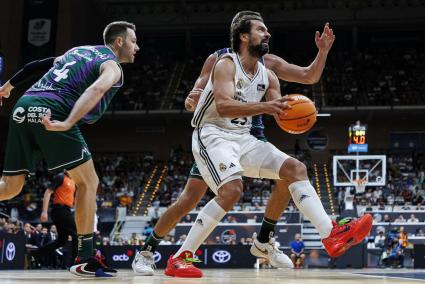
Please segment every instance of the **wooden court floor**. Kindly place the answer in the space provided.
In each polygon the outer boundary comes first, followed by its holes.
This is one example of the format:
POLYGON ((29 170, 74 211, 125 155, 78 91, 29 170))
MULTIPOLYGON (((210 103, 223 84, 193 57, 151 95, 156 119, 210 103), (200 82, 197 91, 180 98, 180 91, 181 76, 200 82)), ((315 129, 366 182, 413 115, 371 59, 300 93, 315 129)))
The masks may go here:
POLYGON ((173 278, 163 275, 163 270, 158 270, 155 276, 135 276, 131 270, 121 270, 116 278, 107 279, 91 278, 80 278, 73 275, 66 271, 40 270, 18 270, 0 271, 0 284, 19 283, 25 283, 29 284, 34 283, 62 284, 99 283, 124 283, 128 284, 135 283, 217 283, 239 284, 270 283, 299 284, 307 284, 312 283, 316 284, 345 283, 379 284, 384 283, 425 283, 425 270, 399 269, 395 270, 383 269, 338 270, 322 269, 287 270, 267 269, 257 270, 255 269, 206 269, 204 272, 204 277, 199 279, 173 278))

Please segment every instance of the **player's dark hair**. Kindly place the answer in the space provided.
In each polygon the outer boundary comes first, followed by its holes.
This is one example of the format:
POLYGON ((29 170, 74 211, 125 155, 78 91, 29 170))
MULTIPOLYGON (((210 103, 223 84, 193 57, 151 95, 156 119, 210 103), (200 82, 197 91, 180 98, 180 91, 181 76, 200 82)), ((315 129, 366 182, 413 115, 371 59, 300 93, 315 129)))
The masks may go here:
POLYGON ((108 44, 112 44, 115 40, 117 37, 121 37, 124 39, 126 38, 127 30, 127 28, 129 28, 135 31, 136 31, 136 28, 134 24, 129 22, 123 21, 116 21, 108 24, 105 28, 103 34, 104 43, 107 45, 108 44))
POLYGON ((252 11, 246 11, 241 11, 236 14, 233 19, 231 24, 230 31, 230 41, 231 47, 234 51, 239 52, 240 46, 240 33, 249 33, 251 29, 251 20, 258 20, 262 22, 264 21, 260 13, 252 11))

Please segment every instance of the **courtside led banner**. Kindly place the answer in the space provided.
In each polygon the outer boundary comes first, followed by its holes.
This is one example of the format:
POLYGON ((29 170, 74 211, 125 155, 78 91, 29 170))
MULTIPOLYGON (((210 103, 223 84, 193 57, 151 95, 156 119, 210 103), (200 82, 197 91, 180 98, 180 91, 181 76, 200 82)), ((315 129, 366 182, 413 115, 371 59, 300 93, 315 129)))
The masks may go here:
POLYGON ((23 233, 17 234, 11 234, 0 231, 0 270, 13 269, 24 269, 24 259, 26 247, 25 246, 25 237, 23 233))

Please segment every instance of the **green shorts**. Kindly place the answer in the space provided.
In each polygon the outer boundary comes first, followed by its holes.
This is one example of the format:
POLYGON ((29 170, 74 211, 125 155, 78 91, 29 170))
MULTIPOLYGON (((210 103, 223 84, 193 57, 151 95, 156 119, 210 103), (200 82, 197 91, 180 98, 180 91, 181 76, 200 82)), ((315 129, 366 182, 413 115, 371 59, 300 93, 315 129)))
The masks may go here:
POLYGON ((41 123, 41 119, 50 109, 52 116, 52 120, 56 120, 63 121, 67 118, 70 111, 66 106, 59 101, 52 98, 55 94, 50 94, 49 97, 42 97, 25 95, 19 99, 14 108, 9 123, 9 129, 3 174, 8 176, 24 174, 33 174, 42 159, 46 160, 48 170, 52 172, 58 172, 67 169, 71 169, 91 159, 91 155, 78 126, 74 125, 71 129, 65 132, 59 132, 47 131, 41 123))

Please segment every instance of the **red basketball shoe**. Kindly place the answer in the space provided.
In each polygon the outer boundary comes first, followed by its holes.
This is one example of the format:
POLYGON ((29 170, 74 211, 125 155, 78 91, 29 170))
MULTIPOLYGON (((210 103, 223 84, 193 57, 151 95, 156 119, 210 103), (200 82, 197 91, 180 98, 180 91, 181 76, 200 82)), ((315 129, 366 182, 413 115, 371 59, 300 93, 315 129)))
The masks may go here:
POLYGON ((193 258, 193 253, 189 251, 183 251, 178 257, 174 258, 172 254, 167 261, 167 266, 164 273, 169 276, 175 277, 194 278, 200 278, 204 275, 201 270, 193 265, 193 262, 201 262, 197 259, 193 258))
POLYGON ((363 241, 370 231, 371 231, 373 218, 370 214, 366 214, 360 218, 351 220, 349 219, 345 219, 341 220, 338 224, 333 220, 333 228, 330 234, 327 238, 323 239, 322 242, 326 250, 331 257, 334 258, 338 257, 345 253, 349 248, 363 241))

